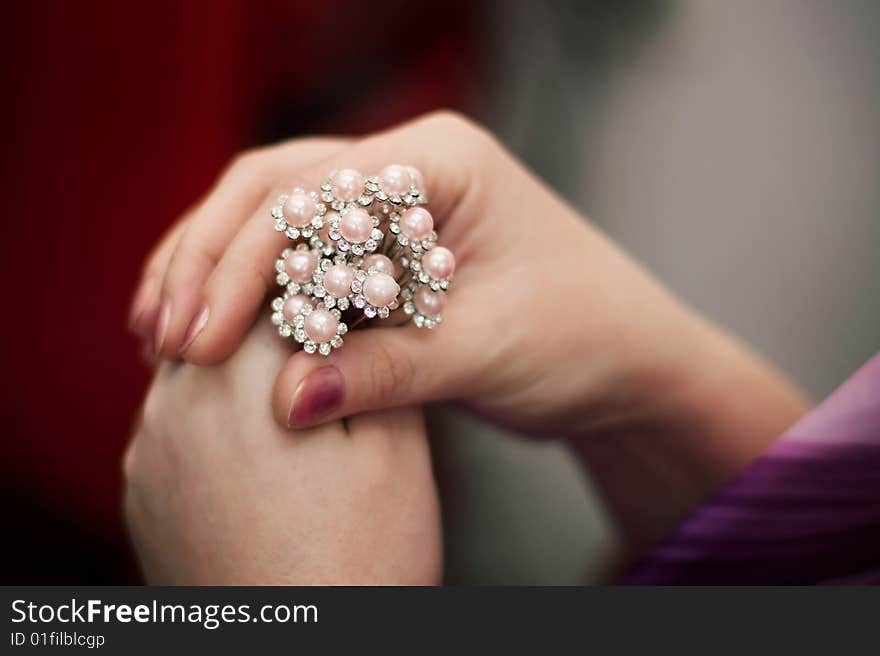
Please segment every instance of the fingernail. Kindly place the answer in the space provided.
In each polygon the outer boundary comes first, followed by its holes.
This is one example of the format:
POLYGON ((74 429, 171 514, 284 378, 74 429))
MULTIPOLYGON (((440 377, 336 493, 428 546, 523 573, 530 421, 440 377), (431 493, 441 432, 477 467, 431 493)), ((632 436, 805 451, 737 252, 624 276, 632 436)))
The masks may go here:
POLYGON ((144 319, 152 290, 152 279, 148 279, 141 282, 134 296, 129 314, 128 325, 130 331, 145 338, 150 337, 146 328, 144 319))
POLYGON ((330 365, 321 367, 308 374, 298 386, 294 394, 288 418, 288 425, 292 428, 298 428, 314 424, 340 407, 344 398, 345 390, 345 381, 340 371, 334 366, 330 365))
POLYGON ((164 301, 160 310, 155 328, 154 345, 153 353, 156 358, 162 351, 170 317, 171 306, 169 301, 164 301))
POLYGON ((184 353, 203 330, 207 322, 210 313, 210 309, 208 305, 204 305, 200 311, 194 316, 187 327, 182 345, 179 350, 180 355, 184 353))

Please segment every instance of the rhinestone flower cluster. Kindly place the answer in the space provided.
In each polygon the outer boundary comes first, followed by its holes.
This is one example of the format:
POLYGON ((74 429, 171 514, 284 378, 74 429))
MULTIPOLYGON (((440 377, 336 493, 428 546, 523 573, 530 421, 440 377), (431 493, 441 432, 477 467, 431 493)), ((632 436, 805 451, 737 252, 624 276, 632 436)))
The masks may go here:
POLYGON ((353 169, 333 170, 318 192, 296 188, 280 197, 271 212, 275 230, 284 234, 293 243, 281 253, 275 263, 276 281, 283 291, 271 301, 271 319, 282 337, 295 339, 306 352, 327 355, 343 345, 343 335, 368 319, 386 319, 400 307, 416 326, 430 329, 442 322, 442 312, 456 263, 450 250, 438 245, 433 217, 425 207, 427 198, 421 173, 413 167, 394 164, 386 167, 377 175, 366 176, 353 169))

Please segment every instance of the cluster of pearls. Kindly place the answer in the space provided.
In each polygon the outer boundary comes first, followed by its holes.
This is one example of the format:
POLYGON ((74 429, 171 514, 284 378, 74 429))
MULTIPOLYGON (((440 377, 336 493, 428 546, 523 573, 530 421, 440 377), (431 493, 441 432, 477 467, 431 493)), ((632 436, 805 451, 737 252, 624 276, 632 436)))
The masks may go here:
POLYGON ((317 193, 296 189, 280 198, 271 211, 276 230, 284 233, 294 244, 283 251, 275 263, 276 281, 284 292, 272 301, 272 320, 282 337, 296 339, 306 352, 326 355, 343 345, 343 334, 366 319, 385 319, 400 306, 418 327, 432 328, 440 323, 456 261, 449 250, 438 245, 432 214, 424 207, 427 201, 422 175, 415 167, 391 164, 374 176, 365 176, 353 168, 333 171, 317 193))

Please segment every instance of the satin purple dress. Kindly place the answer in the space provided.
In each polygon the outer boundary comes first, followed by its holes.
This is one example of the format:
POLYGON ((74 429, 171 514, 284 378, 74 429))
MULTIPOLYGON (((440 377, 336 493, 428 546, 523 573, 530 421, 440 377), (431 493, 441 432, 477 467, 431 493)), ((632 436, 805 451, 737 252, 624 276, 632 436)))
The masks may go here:
POLYGON ((666 539, 648 551, 620 583, 661 585, 672 584, 880 584, 880 353, 820 405, 790 429, 740 475, 686 518, 666 539))

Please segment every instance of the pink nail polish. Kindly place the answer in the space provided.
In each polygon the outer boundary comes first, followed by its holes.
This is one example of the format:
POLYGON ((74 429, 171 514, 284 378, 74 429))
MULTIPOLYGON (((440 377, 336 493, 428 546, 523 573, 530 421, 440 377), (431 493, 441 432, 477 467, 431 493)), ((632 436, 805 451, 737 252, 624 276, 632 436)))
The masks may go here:
POLYGON ((297 388, 294 394, 288 418, 288 425, 292 428, 299 428, 315 424, 339 408, 342 404, 345 393, 345 379, 337 367, 329 365, 314 370, 306 376, 297 388))
POLYGON ((145 339, 152 337, 148 320, 150 314, 152 297, 154 291, 152 278, 141 282, 139 287, 134 296, 130 310, 128 322, 129 330, 145 339))
POLYGON ((188 326, 185 333, 183 342, 178 352, 182 354, 188 349, 204 328, 209 317, 210 309, 208 305, 204 305, 200 311, 193 317, 188 326))
POLYGON ((159 312, 155 328, 154 343, 154 353, 157 358, 161 354, 165 339, 170 318, 171 307, 170 302, 166 300, 163 303, 159 312))

